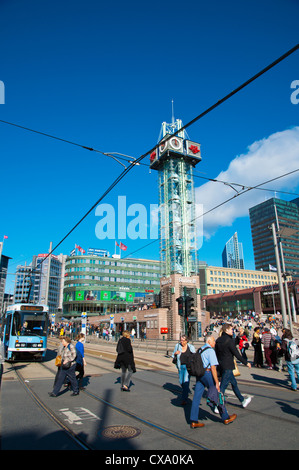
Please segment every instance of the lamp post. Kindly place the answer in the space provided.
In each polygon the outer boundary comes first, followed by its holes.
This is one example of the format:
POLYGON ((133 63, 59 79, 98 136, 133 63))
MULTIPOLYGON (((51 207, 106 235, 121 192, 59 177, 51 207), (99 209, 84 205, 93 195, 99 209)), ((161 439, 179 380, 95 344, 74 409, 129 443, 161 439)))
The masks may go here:
POLYGON ((273 223, 272 222, 271 227, 273 238, 274 247, 277 270, 279 288, 280 298, 281 308, 283 320, 283 325, 286 329, 287 326, 286 307, 282 281, 281 266, 279 256, 278 246, 277 239, 275 224, 273 223))

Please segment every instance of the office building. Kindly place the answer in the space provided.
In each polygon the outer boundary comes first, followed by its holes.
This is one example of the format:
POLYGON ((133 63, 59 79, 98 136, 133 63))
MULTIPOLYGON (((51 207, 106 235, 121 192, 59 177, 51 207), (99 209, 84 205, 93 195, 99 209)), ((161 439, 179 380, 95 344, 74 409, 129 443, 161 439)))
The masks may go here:
POLYGON ((299 198, 290 201, 286 201, 276 198, 272 198, 249 209, 255 264, 256 269, 262 269, 266 271, 270 268, 276 267, 276 261, 271 226, 274 222, 280 243, 280 259, 282 270, 292 276, 294 280, 299 279, 299 198))
POLYGON ((57 256, 45 254, 34 255, 31 265, 17 266, 17 270, 14 293, 14 299, 15 303, 26 301, 48 305, 50 314, 55 314, 62 309, 62 299, 64 276, 64 267, 66 256, 61 254, 57 256))
POLYGON ((222 253, 222 261, 223 267, 238 269, 244 269, 245 267, 244 263, 243 248, 242 243, 238 242, 238 236, 236 231, 233 236, 228 240, 222 253))
POLYGON ((237 290, 251 288, 261 286, 274 284, 278 282, 277 272, 268 271, 227 268, 214 266, 210 266, 202 262, 200 264, 199 270, 201 294, 206 295, 216 294, 224 292, 229 292, 237 290))
POLYGON ((68 317, 74 317, 81 316, 82 312, 86 312, 89 316, 112 314, 137 309, 146 309, 158 303, 160 287, 159 273, 160 269, 160 262, 155 260, 135 259, 130 258, 120 259, 119 255, 108 256, 102 254, 84 255, 67 256, 65 267, 63 307, 63 316, 68 317))
POLYGON ((11 258, 2 254, 2 250, 3 244, 1 241, 0 246, 0 314, 4 313, 3 306, 5 290, 6 281, 8 269, 8 265, 9 261, 11 258))

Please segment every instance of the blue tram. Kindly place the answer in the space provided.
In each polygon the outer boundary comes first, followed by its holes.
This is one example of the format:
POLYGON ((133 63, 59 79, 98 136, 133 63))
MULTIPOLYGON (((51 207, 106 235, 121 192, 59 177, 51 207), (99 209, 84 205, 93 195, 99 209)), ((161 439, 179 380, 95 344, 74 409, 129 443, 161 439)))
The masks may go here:
POLYGON ((8 306, 5 315, 2 328, 2 332, 4 348, 4 356, 6 361, 13 361, 27 359, 41 360, 45 357, 47 348, 47 340, 49 325, 49 311, 48 306, 42 305, 20 303, 8 306))

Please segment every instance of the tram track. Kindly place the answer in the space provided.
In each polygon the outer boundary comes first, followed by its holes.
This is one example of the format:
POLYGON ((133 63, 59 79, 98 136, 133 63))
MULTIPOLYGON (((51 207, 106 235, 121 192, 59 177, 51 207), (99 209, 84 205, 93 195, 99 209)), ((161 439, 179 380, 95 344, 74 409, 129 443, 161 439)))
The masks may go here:
MULTIPOLYGON (((278 390, 285 389, 285 391, 290 393, 290 396, 294 397, 294 392, 286 386, 272 384, 252 383, 252 381, 244 379, 238 379, 238 383, 241 385, 252 386, 257 387, 263 389, 278 390)), ((156 375, 160 375, 164 376, 178 380, 178 376, 176 372, 164 372, 160 370, 151 370, 143 368, 139 368, 139 370, 150 372, 156 375)), ((277 416, 266 413, 248 408, 247 407, 246 413, 254 414, 275 420, 277 420, 277 416)), ((161 388, 161 385, 137 377, 133 379, 151 386, 161 388)), ((163 385, 163 389, 179 395, 182 393, 175 385, 172 387, 163 385)), ((280 421, 294 424, 294 421, 288 418, 280 417, 280 421)), ((268 398, 268 395, 264 394, 259 394, 255 393, 254 396, 262 398, 268 398)), ((240 405, 229 402, 229 406, 234 407, 232 408, 240 409, 240 405)), ((101 368, 108 372, 115 372, 110 368, 101 366, 101 368)), ((100 358, 100 360, 106 362, 110 362, 107 358, 100 358)), ((95 358, 96 356, 89 355, 87 356, 95 358)), ((293 399, 288 401, 292 404, 293 399)), ((94 363, 91 365, 96 366, 96 364, 94 363)))
MULTIPOLYGON (((85 389, 81 393, 92 400, 98 402, 116 412, 117 414, 122 415, 129 419, 154 430, 188 446, 192 449, 203 450, 211 450, 211 447, 204 444, 197 440, 194 440, 164 427, 151 420, 146 419, 116 403, 108 400, 104 397, 85 389)), ((25 382, 24 378, 16 366, 13 367, 18 378, 21 382, 37 405, 62 429, 66 432, 68 436, 76 442, 79 447, 85 450, 94 450, 94 448, 86 442, 78 435, 50 409, 32 389, 29 384, 25 382)), ((166 371, 149 368, 150 364, 149 359, 145 367, 138 367, 138 371, 141 371, 175 380, 176 384, 172 387, 159 384, 134 375, 134 381, 143 383, 148 386, 162 388, 177 395, 181 394, 179 387, 177 373, 174 371, 166 371)), ((99 374, 94 374, 94 376, 100 376, 104 373, 119 375, 119 371, 113 370, 113 362, 112 355, 108 358, 98 354, 90 354, 90 351, 86 355, 88 365, 99 369, 99 374)), ((282 417, 278 418, 275 414, 272 414, 254 410, 249 407, 245 412, 253 415, 257 414, 271 420, 294 424, 293 420, 282 417)), ((257 386, 263 389, 281 389, 281 386, 273 384, 251 383, 253 382, 245 379, 238 379, 238 383, 249 386, 257 386)), ((44 363, 38 363, 38 367, 46 368, 51 374, 55 375, 56 369, 44 363)), ((229 406, 240 410, 240 406, 229 401, 229 406)), ((255 392, 255 396, 269 398, 269 396, 261 393, 258 396, 255 392)))
MULTIPOLYGON (((142 418, 136 414, 117 405, 100 396, 83 389, 81 393, 96 401, 133 420, 143 425, 186 445, 190 446, 191 449, 202 450, 212 450, 211 448, 197 441, 188 438, 188 437, 172 431, 149 420, 142 418)), ((68 436, 72 439, 84 450, 97 450, 92 446, 91 446, 61 420, 53 410, 48 407, 32 389, 28 383, 27 383, 16 365, 13 365, 14 372, 16 373, 17 377, 36 404, 41 408, 44 413, 66 432, 68 436)), ((46 369, 55 375, 55 373, 52 368, 43 363, 39 363, 38 366, 46 369)), ((150 382, 146 382, 147 384, 156 385, 150 382)))
POLYGON ((32 389, 25 380, 23 376, 18 369, 18 366, 14 365, 12 367, 19 381, 25 389, 32 399, 39 407, 48 417, 50 419, 67 434, 68 437, 78 445, 80 450, 96 450, 92 446, 88 445, 84 440, 62 421, 40 398, 32 389))

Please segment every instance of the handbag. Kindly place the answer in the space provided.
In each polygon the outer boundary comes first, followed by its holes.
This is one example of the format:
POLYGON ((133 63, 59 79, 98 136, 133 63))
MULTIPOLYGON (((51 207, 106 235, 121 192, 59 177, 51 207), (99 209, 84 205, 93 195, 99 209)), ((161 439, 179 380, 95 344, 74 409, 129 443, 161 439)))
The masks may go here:
POLYGON ((237 364, 236 360, 234 358, 234 362, 235 368, 233 370, 233 375, 236 377, 241 375, 239 370, 237 364))
POLYGON ((61 355, 57 355, 55 361, 55 366, 61 366, 61 364, 62 360, 61 355))
MULTIPOLYGON (((177 355, 175 354, 172 360, 172 363, 176 365, 177 365, 177 355)), ((177 347, 179 347, 179 343, 178 342, 177 347)), ((178 350, 177 348, 176 352, 178 350)))
POLYGON ((70 368, 72 364, 72 361, 68 361, 70 362, 64 363, 61 365, 62 369, 65 369, 66 370, 70 368))

